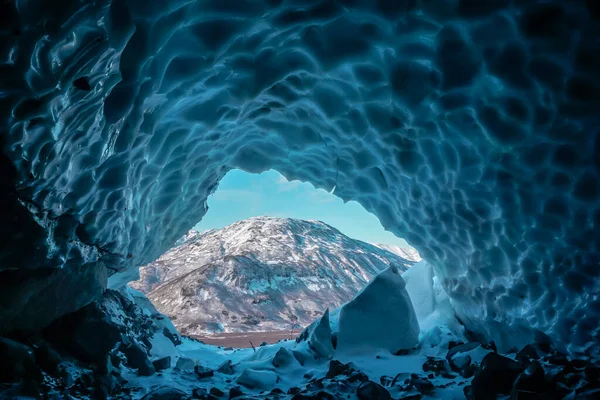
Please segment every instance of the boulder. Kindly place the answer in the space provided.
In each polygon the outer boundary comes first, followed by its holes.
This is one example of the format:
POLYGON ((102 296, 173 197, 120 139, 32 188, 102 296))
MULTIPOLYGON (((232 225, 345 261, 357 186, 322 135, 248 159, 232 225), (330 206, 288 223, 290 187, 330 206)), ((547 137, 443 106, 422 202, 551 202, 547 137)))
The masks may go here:
POLYGON ((241 388, 236 386, 231 388, 230 387, 229 395, 229 399, 232 399, 244 395, 243 391, 240 389, 241 388))
POLYGON ((52 343, 68 352, 78 359, 83 361, 95 363, 99 365, 104 364, 110 351, 120 342, 122 334, 118 324, 101 308, 101 299, 73 313, 63 316, 52 323, 44 332, 44 336, 52 343))
POLYGON ((225 393, 219 389, 215 387, 212 387, 209 392, 211 394, 216 397, 221 397, 225 395, 225 393))
POLYGON ((152 364, 156 371, 159 371, 167 369, 171 367, 171 358, 170 356, 166 356, 156 360, 152 361, 152 364))
POLYGON ((212 369, 199 365, 194 366, 194 370, 199 379, 202 379, 214 376, 214 372, 212 369))
POLYGON ((41 381, 42 375, 41 371, 36 363, 33 355, 33 351, 30 347, 7 338, 0 337, 0 382, 5 383, 14 382, 18 382, 22 380, 31 380, 36 382, 41 381))
POLYGON ((359 400, 392 400, 391 396, 387 389, 386 389, 381 385, 375 382, 369 380, 361 383, 357 389, 356 393, 359 400))
POLYGON ((156 371, 153 365, 150 361, 147 353, 137 342, 133 342, 128 346, 123 346, 122 351, 126 356, 128 365, 133 368, 138 369, 138 374, 142 376, 149 376, 155 373, 156 371))
POLYGON ((545 372, 543 368, 538 361, 533 361, 516 379, 512 389, 511 396, 512 399, 520 399, 529 396, 533 393, 541 394, 549 392, 553 387, 546 381, 545 372))
POLYGON ((496 353, 489 353, 483 359, 480 367, 477 371, 471 383, 472 391, 472 395, 475 400, 484 399, 496 398, 496 396, 501 394, 506 395, 510 394, 514 383, 517 378, 525 368, 523 365, 508 358, 502 356, 496 353))
POLYGON ((43 342, 38 344, 34 351, 34 355, 36 362, 41 368, 41 369, 54 376, 57 376, 59 372, 59 366, 62 360, 60 354, 55 350, 46 342, 43 342))
POLYGON ((339 375, 348 375, 354 370, 350 364, 352 363, 344 364, 337 360, 331 360, 329 364, 329 368, 326 374, 326 379, 331 379, 339 375))
POLYGON ((428 395, 433 393, 435 391, 435 387, 428 379, 420 377, 415 374, 411 375, 410 384, 420 393, 424 395, 428 395))

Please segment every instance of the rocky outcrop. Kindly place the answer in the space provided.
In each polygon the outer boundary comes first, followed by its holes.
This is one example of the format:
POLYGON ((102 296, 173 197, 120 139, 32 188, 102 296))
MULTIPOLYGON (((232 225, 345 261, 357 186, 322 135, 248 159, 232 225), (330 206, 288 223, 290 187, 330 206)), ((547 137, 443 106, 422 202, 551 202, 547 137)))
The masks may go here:
POLYGON ((95 262, 76 267, 66 266, 60 269, 43 269, 4 271, 0 273, 0 334, 17 331, 26 332, 35 332, 47 326, 55 320, 69 313, 76 311, 89 304, 100 297, 106 289, 108 272, 103 262, 95 262))

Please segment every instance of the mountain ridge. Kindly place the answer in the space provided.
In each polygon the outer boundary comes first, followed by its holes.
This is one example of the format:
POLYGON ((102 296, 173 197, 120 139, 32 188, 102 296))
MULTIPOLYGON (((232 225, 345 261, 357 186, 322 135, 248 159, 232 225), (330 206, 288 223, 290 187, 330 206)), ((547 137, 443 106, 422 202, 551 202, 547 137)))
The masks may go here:
POLYGON ((146 293, 159 310, 171 318, 181 333, 188 335, 204 335, 209 333, 284 330, 296 325, 305 326, 328 307, 335 308, 348 301, 376 274, 392 264, 404 271, 415 263, 369 243, 347 237, 338 230, 320 221, 307 221, 288 218, 255 217, 237 222, 221 229, 202 232, 191 231, 183 240, 153 263, 140 268, 140 280, 129 284, 134 288, 146 293))

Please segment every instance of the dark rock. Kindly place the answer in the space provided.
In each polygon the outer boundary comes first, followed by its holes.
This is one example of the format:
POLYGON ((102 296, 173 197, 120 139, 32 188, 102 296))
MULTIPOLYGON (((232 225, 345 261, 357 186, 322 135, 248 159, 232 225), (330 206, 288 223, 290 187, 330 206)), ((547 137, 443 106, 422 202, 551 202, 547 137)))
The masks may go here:
POLYGON ((194 366, 194 370, 197 375, 200 379, 202 379, 214 376, 214 372, 212 369, 199 365, 194 366))
POLYGON ((320 379, 313 380, 308 384, 306 386, 307 388, 312 390, 317 389, 323 389, 324 387, 323 381, 322 383, 323 378, 320 379))
POLYGON ((153 361, 152 364, 154 367, 156 371, 161 371, 167 369, 171 367, 171 356, 167 356, 153 361))
POLYGON ((454 341, 452 340, 448 342, 448 349, 450 350, 455 347, 459 345, 461 345, 465 343, 461 341, 454 341))
POLYGON ((351 366, 352 363, 344 364, 337 360, 331 360, 329 364, 329 369, 325 376, 327 379, 331 379, 339 375, 347 375, 354 370, 351 366))
POLYGON ((240 387, 235 386, 237 387, 232 387, 229 392, 229 399, 232 399, 243 395, 244 394, 240 388, 240 387))
POLYGON ((292 387, 288 390, 287 394, 292 395, 296 394, 300 392, 300 389, 296 387, 292 387))
POLYGON ((118 368, 120 367, 121 363, 121 359, 115 352, 111 352, 109 355, 110 361, 113 367, 118 368))
POLYGON ((442 359, 436 359, 432 357, 428 357, 426 361, 423 365, 422 368, 424 372, 432 372, 438 375, 443 372, 449 372, 451 370, 447 361, 442 359))
POLYGON ((178 346, 182 344, 181 339, 178 335, 173 333, 170 331, 165 327, 163 330, 163 335, 169 339, 173 344, 174 346, 178 346))
POLYGON ((407 349, 401 349, 399 350, 395 353, 393 354, 397 356, 402 356, 407 355, 409 354, 409 350, 407 349))
POLYGON ((100 365, 105 363, 111 350, 116 347, 121 338, 121 332, 118 325, 109 318, 111 317, 103 311, 98 302, 95 302, 73 313, 63 316, 51 324, 44 332, 44 336, 52 343, 59 347, 64 349, 70 353, 76 358, 83 361, 92 362, 100 365))
POLYGON ((398 373, 394 378, 391 385, 393 386, 405 384, 409 384, 410 383, 411 375, 407 373, 398 373))
POLYGON ((231 360, 228 360, 223 363, 217 368, 217 372, 228 375, 230 375, 234 374, 234 370, 233 365, 231 360))
POLYGON ((352 371, 346 381, 350 383, 361 382, 365 382, 369 380, 368 376, 362 372, 360 371, 352 371))
POLYGON ((259 347, 263 347, 267 345, 268 345, 268 343, 264 341, 259 345, 259 347))
POLYGON ((96 398, 104 396, 108 397, 114 393, 118 387, 119 383, 116 377, 112 375, 108 375, 102 374, 103 375, 96 374, 93 381, 94 391, 96 398))
POLYGON ((34 356, 37 364, 45 371, 50 374, 54 376, 58 375, 59 371, 58 367, 61 362, 61 358, 58 352, 52 348, 46 343, 41 343, 34 351, 34 356))
POLYGON ((357 389, 356 393, 359 400, 391 400, 391 396, 389 392, 384 387, 377 383, 372 381, 368 381, 366 382, 362 382, 357 389))
POLYGON ((489 353, 483 359, 481 365, 471 383, 473 396, 474 399, 483 399, 494 398, 499 394, 509 394, 517 377, 526 367, 512 360, 495 353, 489 353))
POLYGON ((142 376, 150 376, 156 372, 154 367, 150 361, 146 352, 136 341, 130 345, 122 349, 122 350, 126 357, 128 365, 133 368, 138 369, 138 374, 142 376))
POLYGON ((381 385, 385 387, 388 387, 392 386, 392 382, 394 381, 394 378, 389 376, 385 376, 385 375, 380 377, 380 381, 381 385))
POLYGON ((523 394, 540 393, 545 393, 551 390, 551 388, 546 379, 544 370, 538 361, 534 361, 517 377, 512 390, 511 397, 515 399, 519 399, 523 397, 523 394))
POLYGON ((219 397, 221 397, 225 395, 225 393, 219 389, 215 387, 212 387, 209 392, 214 396, 219 397))
POLYGON ((275 389, 272 389, 270 393, 273 394, 277 395, 280 394, 284 394, 286 393, 282 390, 278 388, 273 388, 275 389))
POLYGON ((474 398, 473 394, 472 387, 471 385, 468 385, 463 388, 463 392, 465 396, 466 400, 473 400, 474 398))
MULTIPOLYGON (((205 389, 201 388, 197 388, 193 389, 192 394, 194 399, 205 400, 216 400, 219 398, 212 393, 208 393, 205 389)), ((225 393, 221 392, 221 396, 225 393)))
POLYGON ((143 397, 142 400, 180 400, 188 397, 183 391, 178 389, 170 387, 160 387, 150 392, 143 397))
POLYGON ((469 378, 474 373, 470 367, 471 360, 470 356, 466 355, 460 355, 460 353, 464 353, 472 350, 480 346, 480 342, 470 342, 466 344, 458 344, 453 346, 448 352, 446 356, 446 359, 452 371, 460 373, 463 376, 467 374, 469 378))
POLYGON ((25 345, 9 339, 0 337, 0 382, 18 382, 22 379, 31 380, 37 382, 41 381, 42 377, 40 369, 36 363, 29 347, 25 345))
POLYGON ((533 360, 539 360, 547 354, 547 353, 543 351, 537 344, 529 344, 519 351, 516 356, 516 360, 521 363, 527 365, 533 360))
POLYGON ((13 331, 36 332, 46 327, 58 318, 78 310, 99 298, 106 289, 108 273, 103 263, 97 262, 74 267, 66 266, 62 268, 46 268, 23 271, 3 271, 0 281, 0 334, 13 331))
POLYGON ((443 372, 439 375, 442 377, 446 379, 455 379, 457 376, 453 374, 445 372, 443 372))
POLYGON ((417 375, 413 374, 410 380, 410 384, 422 394, 426 395, 429 394, 433 393, 435 391, 435 387, 428 379, 419 377, 417 375))

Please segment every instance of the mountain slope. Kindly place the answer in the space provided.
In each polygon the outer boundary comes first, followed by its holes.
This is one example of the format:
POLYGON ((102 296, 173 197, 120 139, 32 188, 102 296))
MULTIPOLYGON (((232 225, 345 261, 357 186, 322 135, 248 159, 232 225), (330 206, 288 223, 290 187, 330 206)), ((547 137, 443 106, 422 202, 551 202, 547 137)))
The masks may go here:
POLYGON ((167 252, 156 261, 140 269, 140 280, 129 285, 147 294, 157 308, 171 318, 182 334, 195 335, 218 332, 286 330, 295 325, 305 326, 321 315, 326 308, 335 308, 348 301, 376 274, 390 265, 396 265, 403 271, 414 263, 373 245, 347 237, 334 228, 322 222, 264 217, 257 217, 237 222, 220 230, 213 230, 202 233, 190 232, 183 243, 167 252))
POLYGON ((403 247, 396 245, 382 244, 378 243, 374 243, 374 245, 384 250, 386 250, 414 263, 419 262, 422 260, 420 255, 415 248, 411 248, 403 247))

